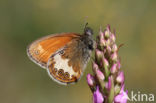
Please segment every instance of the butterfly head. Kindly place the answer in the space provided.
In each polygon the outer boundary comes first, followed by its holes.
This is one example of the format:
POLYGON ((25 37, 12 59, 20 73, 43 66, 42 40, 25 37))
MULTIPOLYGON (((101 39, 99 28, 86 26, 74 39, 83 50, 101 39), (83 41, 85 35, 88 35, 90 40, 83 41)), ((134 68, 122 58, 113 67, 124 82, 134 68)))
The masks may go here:
POLYGON ((94 47, 94 43, 95 45, 93 38, 93 31, 90 27, 86 26, 89 24, 87 22, 84 29, 84 33, 82 37, 84 37, 82 39, 84 40, 82 40, 86 46, 85 50, 87 47, 87 50, 93 51, 94 47))
POLYGON ((84 30, 84 35, 88 35, 89 36, 93 35, 93 30, 89 27, 87 27, 88 23, 86 23, 84 30))

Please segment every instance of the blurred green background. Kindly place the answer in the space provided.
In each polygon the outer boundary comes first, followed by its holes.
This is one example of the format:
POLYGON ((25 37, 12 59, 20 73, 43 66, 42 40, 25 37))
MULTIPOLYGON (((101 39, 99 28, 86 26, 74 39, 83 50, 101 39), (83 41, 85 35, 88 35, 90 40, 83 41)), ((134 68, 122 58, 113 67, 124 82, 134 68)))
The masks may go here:
POLYGON ((129 91, 133 90, 137 93, 138 90, 142 93, 151 93, 156 94, 156 73, 155 75, 156 69, 155 65, 156 63, 156 0, 0 0, 0 102, 3 103, 92 103, 92 95, 90 90, 86 82, 86 74, 92 72, 90 67, 91 63, 89 63, 84 75, 80 81, 76 85, 63 86, 53 82, 47 74, 46 70, 44 70, 29 60, 26 54, 26 48, 29 43, 38 38, 52 33, 71 32, 75 32, 82 33, 84 27, 86 16, 90 26, 94 29, 95 35, 98 35, 99 28, 101 25, 104 29, 108 23, 110 24, 112 29, 115 28, 117 35, 117 44, 125 43, 125 45, 121 48, 119 53, 121 58, 122 70, 124 70, 126 78, 126 87, 129 91))

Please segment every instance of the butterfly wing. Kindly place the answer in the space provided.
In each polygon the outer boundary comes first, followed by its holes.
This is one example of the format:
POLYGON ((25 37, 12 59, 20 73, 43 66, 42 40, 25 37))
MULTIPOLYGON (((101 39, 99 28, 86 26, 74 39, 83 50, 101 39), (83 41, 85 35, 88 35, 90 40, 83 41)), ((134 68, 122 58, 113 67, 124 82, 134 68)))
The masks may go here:
POLYGON ((91 51, 87 50, 84 43, 78 38, 76 39, 74 39, 61 49, 59 50, 54 54, 50 57, 47 65, 48 71, 49 76, 57 82, 65 85, 71 83, 73 83, 79 80, 90 57, 91 53, 91 51))
POLYGON ((53 34, 39 39, 30 44, 27 49, 27 53, 30 59, 37 64, 44 68, 48 67, 47 66, 48 59, 49 59, 52 54, 53 54, 58 50, 63 47, 69 42, 75 38, 79 38, 80 36, 79 34, 73 33, 63 33, 61 34, 55 34, 55 35, 53 34))

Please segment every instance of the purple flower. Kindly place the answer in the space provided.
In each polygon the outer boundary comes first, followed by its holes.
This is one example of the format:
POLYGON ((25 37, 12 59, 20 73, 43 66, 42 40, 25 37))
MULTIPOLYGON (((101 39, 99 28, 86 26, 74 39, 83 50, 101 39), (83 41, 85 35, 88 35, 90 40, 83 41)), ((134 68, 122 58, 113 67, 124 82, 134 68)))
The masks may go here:
POLYGON ((105 83, 105 88, 108 90, 112 89, 111 88, 112 83, 111 82, 111 77, 109 77, 108 80, 109 81, 105 83))
POLYGON ((106 46, 108 46, 112 43, 111 42, 108 38, 108 40, 106 40, 106 46))
POLYGON ((104 32, 103 34, 101 27, 100 30, 99 35, 100 39, 104 39, 104 32))
POLYGON ((111 58, 113 61, 117 61, 117 52, 114 52, 111 56, 111 58))
POLYGON ((107 68, 109 65, 108 61, 105 57, 104 59, 104 55, 102 59, 103 61, 104 68, 107 68))
POLYGON ((112 42, 115 42, 116 38, 114 34, 111 34, 110 38, 112 42))
POLYGON ((120 69, 121 67, 120 61, 118 59, 117 64, 117 68, 120 69))
POLYGON ((106 42, 107 43, 104 39, 100 39, 100 46, 102 47, 106 46, 106 42))
POLYGON ((87 82, 89 86, 94 86, 94 81, 95 83, 94 78, 91 74, 88 74, 87 77, 87 82))
POLYGON ((110 55, 112 51, 112 50, 110 46, 107 46, 107 50, 110 55))
POLYGON ((110 26, 109 24, 104 32, 104 36, 107 38, 109 38, 110 34, 111 34, 110 30, 110 26))
POLYGON ((96 73, 97 78, 100 80, 104 80, 105 78, 103 73, 98 69, 97 69, 95 73, 96 73))
POLYGON ((113 66, 111 68, 111 73, 116 73, 117 71, 117 64, 113 64, 113 66))
POLYGON ((94 61, 92 64, 93 71, 96 72, 98 68, 98 66, 94 61))
POLYGON ((121 73, 120 71, 116 79, 117 82, 122 84, 123 83, 125 78, 124 79, 124 74, 122 70, 121 73))
POLYGON ((98 87, 97 85, 96 90, 93 94, 93 103, 103 103, 104 99, 102 94, 99 89, 99 85, 98 87))
POLYGON ((123 71, 120 70, 121 66, 119 57, 118 52, 118 48, 119 50, 120 46, 118 47, 116 43, 115 44, 116 38, 116 37, 115 33, 112 33, 110 29, 110 28, 109 24, 104 31, 103 33, 100 27, 100 31, 98 36, 97 36, 95 52, 95 59, 94 59, 92 64, 92 68, 94 76, 93 76, 90 74, 87 75, 87 82, 93 94, 93 103, 127 103, 128 96, 127 94, 127 90, 125 93, 124 88, 124 75, 123 71))
POLYGON ((98 60, 99 62, 101 58, 102 58, 103 54, 100 50, 96 49, 95 51, 95 55, 98 60))
POLYGON ((111 84, 112 80, 111 82, 111 77, 109 77, 108 80, 108 89, 111 89, 112 82, 111 84))
POLYGON ((118 49, 116 44, 115 43, 112 47, 112 52, 116 52, 118 49))
POLYGON ((127 103, 128 98, 129 99, 128 95, 128 91, 125 92, 124 89, 124 85, 123 85, 120 92, 116 97, 115 95, 114 102, 117 103, 127 103))

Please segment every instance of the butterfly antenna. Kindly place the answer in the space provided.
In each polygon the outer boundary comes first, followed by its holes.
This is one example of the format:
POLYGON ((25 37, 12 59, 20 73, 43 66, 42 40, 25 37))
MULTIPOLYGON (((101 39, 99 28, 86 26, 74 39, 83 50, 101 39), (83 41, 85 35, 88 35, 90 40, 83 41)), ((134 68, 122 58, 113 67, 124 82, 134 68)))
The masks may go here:
POLYGON ((86 16, 85 19, 85 27, 83 28, 86 28, 88 24, 87 20, 88 16, 86 16))
POLYGON ((85 30, 88 25, 88 22, 86 22, 85 25, 84 29, 85 27, 85 30))
POLYGON ((120 44, 117 51, 118 53, 119 50, 124 44, 120 44))

